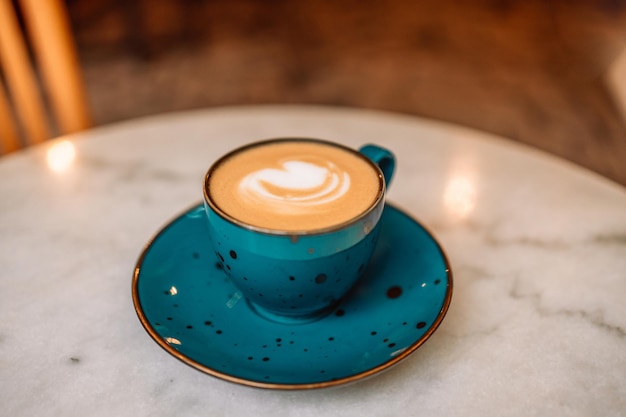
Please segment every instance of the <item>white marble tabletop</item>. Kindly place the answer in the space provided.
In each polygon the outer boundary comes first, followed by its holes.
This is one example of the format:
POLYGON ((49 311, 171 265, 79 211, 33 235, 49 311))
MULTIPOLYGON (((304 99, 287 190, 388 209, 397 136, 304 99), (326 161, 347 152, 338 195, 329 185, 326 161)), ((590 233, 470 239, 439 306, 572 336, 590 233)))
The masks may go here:
POLYGON ((0 158, 0 414, 10 416, 316 416, 409 415, 432 416, 625 416, 626 412, 626 189, 562 160, 497 137, 448 124, 388 113, 323 107, 263 106, 215 109, 152 117, 94 129, 0 158), (388 199, 421 221, 434 232, 449 257, 454 274, 455 289, 449 312, 439 329, 419 350, 392 369, 364 381, 329 389, 302 391, 273 391, 240 386, 201 373, 170 356, 150 339, 136 317, 131 298, 131 278, 137 257, 152 233, 200 198, 204 172, 214 159, 236 146, 253 140, 280 136, 305 136, 329 139, 356 147, 369 141, 383 145, 396 152, 399 167, 388 199))

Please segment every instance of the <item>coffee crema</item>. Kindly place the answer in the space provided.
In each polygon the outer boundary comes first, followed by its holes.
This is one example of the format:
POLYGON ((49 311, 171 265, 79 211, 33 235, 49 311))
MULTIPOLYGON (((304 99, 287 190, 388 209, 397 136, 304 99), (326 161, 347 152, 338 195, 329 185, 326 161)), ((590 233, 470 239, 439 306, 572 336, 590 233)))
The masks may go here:
POLYGON ((323 142, 296 139, 271 141, 242 149, 228 156, 213 168, 208 179, 207 192, 210 198, 221 211, 243 223, 262 228, 287 232, 320 230, 344 223, 359 216, 372 206, 382 191, 383 180, 374 166, 362 157, 344 148, 323 142))

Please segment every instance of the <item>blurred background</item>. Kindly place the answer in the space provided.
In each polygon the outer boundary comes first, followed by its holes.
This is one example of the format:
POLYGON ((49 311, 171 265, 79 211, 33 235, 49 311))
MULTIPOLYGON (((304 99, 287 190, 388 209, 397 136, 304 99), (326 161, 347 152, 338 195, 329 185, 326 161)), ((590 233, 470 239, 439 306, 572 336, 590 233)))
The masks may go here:
POLYGON ((626 61, 626 0, 481 0, 465 1, 341 0, 335 1, 283 0, 66 0, 77 45, 94 122, 99 125, 151 114, 213 106, 267 103, 297 103, 360 107, 393 111, 448 121, 498 134, 559 155, 626 185, 626 112, 613 85, 620 82, 626 90, 626 64, 617 67, 618 60, 626 61))

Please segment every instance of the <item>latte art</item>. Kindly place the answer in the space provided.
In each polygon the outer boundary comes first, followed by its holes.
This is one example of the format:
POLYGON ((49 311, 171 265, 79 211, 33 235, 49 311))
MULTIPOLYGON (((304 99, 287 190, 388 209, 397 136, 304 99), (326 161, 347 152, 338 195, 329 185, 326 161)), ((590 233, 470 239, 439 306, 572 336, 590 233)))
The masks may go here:
POLYGON ((343 197, 350 188, 350 175, 340 169, 331 162, 320 160, 315 162, 302 160, 288 160, 280 162, 281 168, 265 168, 251 173, 242 179, 239 185, 239 190, 243 199, 249 200, 251 204, 256 203, 272 205, 277 212, 286 213, 306 212, 314 210, 316 206, 326 204, 343 197))
POLYGON ((243 223, 268 229, 288 232, 299 231, 313 231, 337 225, 355 218, 369 209, 382 194, 383 180, 375 166, 356 152, 323 142, 296 139, 272 141, 239 150, 219 161, 210 173, 207 191, 213 203, 225 213, 243 223))

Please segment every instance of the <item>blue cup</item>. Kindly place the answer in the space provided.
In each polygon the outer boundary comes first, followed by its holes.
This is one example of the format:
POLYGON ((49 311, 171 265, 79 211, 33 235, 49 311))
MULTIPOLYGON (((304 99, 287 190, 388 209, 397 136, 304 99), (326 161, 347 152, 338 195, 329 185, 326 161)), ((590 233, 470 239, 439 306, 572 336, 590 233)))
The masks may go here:
POLYGON ((379 222, 385 205, 385 194, 394 173, 395 159, 390 151, 375 145, 365 145, 357 151, 339 144, 315 139, 276 139, 254 143, 235 150, 217 160, 206 173, 204 187, 204 202, 210 239, 217 261, 253 309, 263 316, 274 321, 283 322, 314 320, 328 313, 355 284, 364 272, 375 248, 380 229, 379 222), (234 154, 256 146, 263 146, 277 141, 305 141, 316 142, 344 149, 365 160, 377 174, 380 184, 376 198, 369 208, 354 218, 337 226, 313 232, 290 232, 265 229, 241 222, 223 211, 212 199, 209 184, 210 177, 221 162, 234 154))

